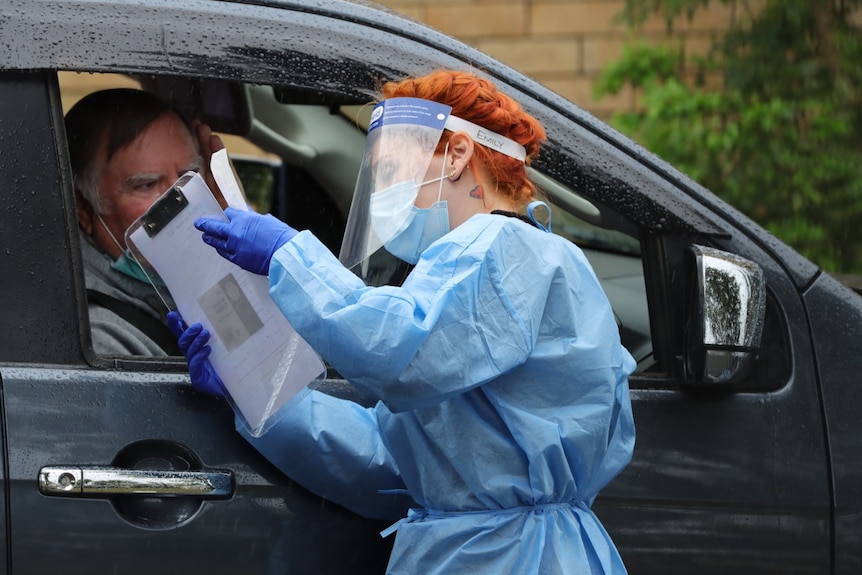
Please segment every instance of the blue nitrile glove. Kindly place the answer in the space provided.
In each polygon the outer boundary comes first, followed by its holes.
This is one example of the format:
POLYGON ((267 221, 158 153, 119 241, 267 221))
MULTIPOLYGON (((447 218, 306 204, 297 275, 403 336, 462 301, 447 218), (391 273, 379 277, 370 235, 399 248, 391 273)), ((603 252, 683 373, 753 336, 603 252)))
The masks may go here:
POLYGON ((199 323, 188 327, 178 312, 170 310, 166 317, 167 324, 172 333, 178 338, 178 345, 188 361, 191 383, 196 391, 222 397, 226 395, 224 385, 208 358, 211 352, 211 348, 207 343, 211 334, 199 323))
POLYGON ((249 271, 267 276, 272 255, 283 245, 289 241, 296 235, 297 231, 272 215, 263 215, 230 207, 224 210, 230 221, 226 222, 207 217, 199 218, 194 224, 196 228, 204 232, 202 238, 205 243, 214 247, 221 256, 249 271))

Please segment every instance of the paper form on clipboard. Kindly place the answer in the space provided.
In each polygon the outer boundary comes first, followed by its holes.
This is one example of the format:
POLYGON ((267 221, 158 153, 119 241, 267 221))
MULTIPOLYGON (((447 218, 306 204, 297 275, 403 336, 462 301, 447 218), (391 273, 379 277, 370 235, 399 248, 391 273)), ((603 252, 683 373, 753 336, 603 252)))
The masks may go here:
POLYGON ((212 334, 209 343, 212 349, 209 359, 225 385, 232 406, 252 435, 261 436, 277 418, 279 410, 288 400, 314 380, 325 376, 325 367, 319 356, 295 331, 270 297, 268 278, 246 271, 220 256, 213 248, 204 243, 192 222, 203 216, 227 219, 215 198, 199 174, 189 172, 184 175, 126 231, 126 243, 147 272, 157 274, 169 291, 178 310, 187 324, 201 323, 212 334))

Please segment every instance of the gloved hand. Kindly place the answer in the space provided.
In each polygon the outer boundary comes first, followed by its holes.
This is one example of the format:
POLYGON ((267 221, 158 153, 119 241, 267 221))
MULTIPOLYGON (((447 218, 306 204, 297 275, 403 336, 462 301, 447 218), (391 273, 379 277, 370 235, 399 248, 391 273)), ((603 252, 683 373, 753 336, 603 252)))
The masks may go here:
POLYGON ((192 385, 197 391, 220 397, 224 397, 227 393, 220 378, 213 368, 208 358, 211 352, 211 347, 207 345, 210 335, 208 331, 198 322, 189 328, 177 311, 169 311, 166 317, 167 324, 170 330, 178 339, 178 345, 185 356, 189 366, 189 372, 192 385))
POLYGON ((283 245, 289 241, 296 235, 297 231, 271 215, 262 215, 229 207, 224 211, 230 221, 225 222, 209 217, 200 218, 194 223, 195 227, 203 232, 202 240, 216 249, 221 256, 249 271, 267 276, 272 255, 283 245))

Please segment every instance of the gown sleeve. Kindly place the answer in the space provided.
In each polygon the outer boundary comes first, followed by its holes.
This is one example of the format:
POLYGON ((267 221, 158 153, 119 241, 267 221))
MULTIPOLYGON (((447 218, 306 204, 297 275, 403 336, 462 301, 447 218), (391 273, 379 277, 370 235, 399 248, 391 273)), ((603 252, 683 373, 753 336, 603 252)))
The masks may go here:
POLYGON ((431 406, 494 379, 523 363, 531 352, 543 306, 541 297, 535 297, 531 284, 542 281, 521 270, 519 279, 531 285, 519 285, 519 294, 530 294, 513 300, 503 283, 512 281, 509 262, 498 262, 490 248, 497 235, 473 229, 428 249, 402 287, 368 287, 348 270, 311 234, 303 231, 275 253, 270 268, 270 294, 297 332, 349 381, 396 412, 431 406))
POLYGON ((277 422, 262 436, 253 438, 239 421, 236 428, 245 439, 282 472, 317 495, 343 506, 365 517, 384 520, 395 520, 404 516, 410 506, 416 506, 409 496, 390 452, 384 443, 377 421, 377 408, 366 408, 354 402, 334 397, 318 391, 308 391, 298 395, 289 402, 277 422))

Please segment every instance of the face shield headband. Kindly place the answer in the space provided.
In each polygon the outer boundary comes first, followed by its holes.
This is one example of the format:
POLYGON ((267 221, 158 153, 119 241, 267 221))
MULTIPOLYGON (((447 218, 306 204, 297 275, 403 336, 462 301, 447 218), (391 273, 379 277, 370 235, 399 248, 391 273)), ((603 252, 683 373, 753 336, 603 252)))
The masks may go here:
POLYGON ((454 132, 464 132, 476 143, 525 163, 526 157, 526 151, 524 147, 513 140, 458 117, 449 115, 445 123, 445 129, 454 132))

